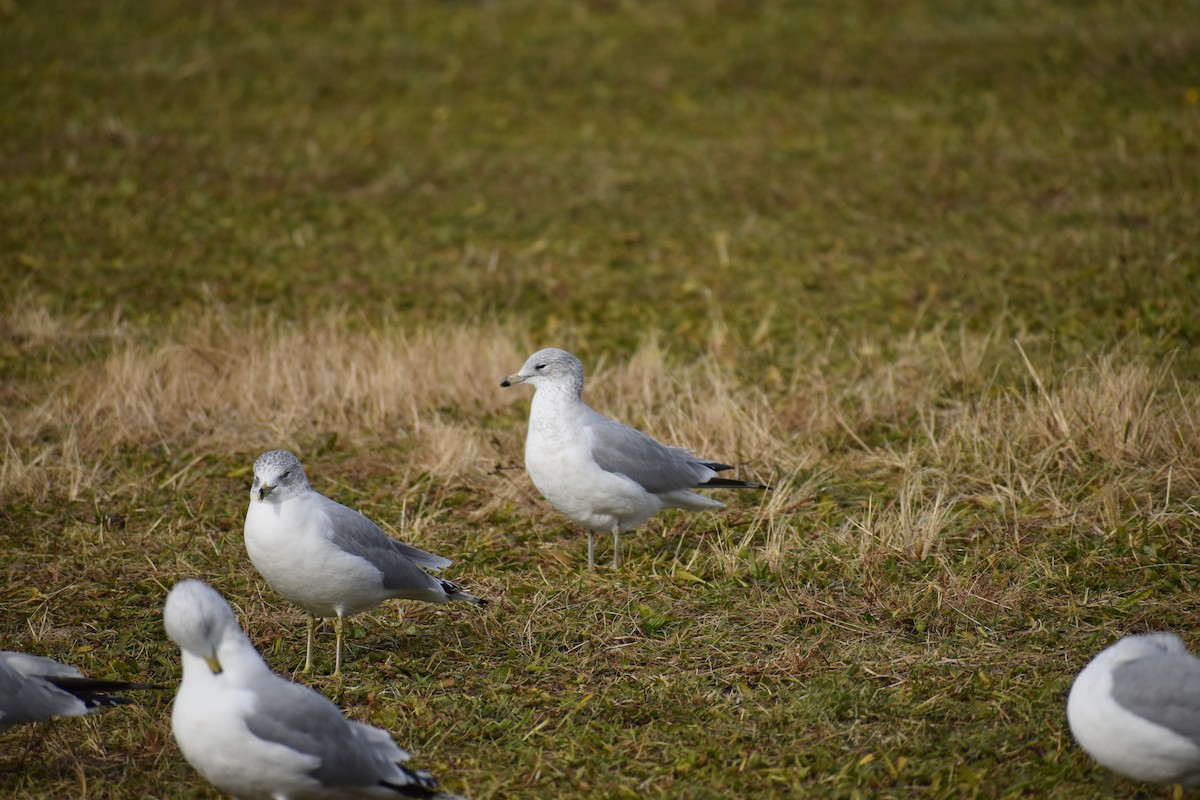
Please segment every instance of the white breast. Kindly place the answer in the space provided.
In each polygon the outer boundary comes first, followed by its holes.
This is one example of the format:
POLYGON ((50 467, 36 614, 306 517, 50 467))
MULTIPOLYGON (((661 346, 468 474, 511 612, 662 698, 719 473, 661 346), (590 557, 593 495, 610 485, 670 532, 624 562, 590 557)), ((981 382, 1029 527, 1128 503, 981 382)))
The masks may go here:
POLYGON ((591 455, 591 430, 583 413, 587 407, 570 407, 553 402, 553 396, 540 389, 532 401, 525 453, 526 469, 539 492, 560 512, 578 524, 593 531, 609 532, 618 524, 622 531, 636 527, 664 507, 658 497, 647 492, 629 478, 602 470, 591 455))
POLYGON ((344 551, 332 544, 330 519, 321 507, 319 494, 307 493, 278 503, 251 501, 247 514, 244 533, 247 552, 252 562, 272 588, 282 596, 317 616, 349 615, 373 607, 389 597, 390 593, 384 590, 380 571, 367 561, 344 551))

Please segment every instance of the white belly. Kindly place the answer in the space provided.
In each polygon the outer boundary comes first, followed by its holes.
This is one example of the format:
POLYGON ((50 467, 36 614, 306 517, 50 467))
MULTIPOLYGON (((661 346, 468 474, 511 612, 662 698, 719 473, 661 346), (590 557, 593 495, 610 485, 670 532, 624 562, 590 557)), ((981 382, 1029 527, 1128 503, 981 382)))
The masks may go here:
POLYGON ((245 523, 245 543, 249 557, 262 576, 278 594, 316 616, 323 617, 352 614, 376 606, 392 594, 383 588, 381 572, 366 560, 333 546, 321 525, 328 525, 328 517, 306 498, 293 498, 280 503, 251 501, 245 523))
POLYGON ((576 523, 592 531, 609 532, 618 527, 623 531, 635 528, 665 506, 657 496, 644 490, 635 482, 621 475, 604 471, 592 458, 588 441, 568 436, 560 424, 540 422, 531 414, 530 428, 526 443, 526 469, 539 492, 560 512, 576 523))

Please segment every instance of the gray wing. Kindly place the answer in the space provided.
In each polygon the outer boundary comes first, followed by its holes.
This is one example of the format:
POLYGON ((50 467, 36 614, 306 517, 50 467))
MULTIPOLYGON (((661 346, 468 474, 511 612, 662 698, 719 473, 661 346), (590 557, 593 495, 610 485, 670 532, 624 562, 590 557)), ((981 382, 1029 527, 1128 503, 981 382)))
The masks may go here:
POLYGON ((1117 703, 1131 712, 1187 738, 1200 745, 1200 660, 1190 655, 1162 655, 1143 658, 1120 665, 1112 671, 1112 696, 1117 703))
POLYGON ((384 574, 383 584, 387 589, 420 588, 436 588, 440 586, 438 580, 421 569, 420 565, 436 570, 453 564, 451 560, 425 552, 390 537, 372 521, 360 513, 327 498, 325 508, 334 530, 332 540, 339 548, 370 562, 384 574))
POLYGON ((712 476, 713 470, 706 461, 699 459, 685 449, 663 445, 642 432, 590 410, 588 425, 592 435, 592 455, 597 464, 606 471, 625 475, 640 485, 648 492, 659 494, 696 487, 712 476))
POLYGON ((42 677, 83 678, 82 673, 77 669, 47 657, 31 655, 14 651, 0 651, 0 662, 27 676, 42 677))
POLYGON ((255 707, 246 719, 247 728, 259 738, 316 758, 320 762, 309 774, 326 787, 372 786, 384 781, 393 782, 401 772, 396 763, 409 757, 381 730, 378 735, 363 734, 359 729, 368 727, 347 720, 333 703, 313 690, 272 675, 257 685, 255 707))
POLYGON ((27 675, 23 672, 10 666, 7 660, 0 660, 0 731, 19 723, 44 721, 56 716, 80 716, 87 713, 88 707, 83 701, 45 681, 41 677, 27 675))

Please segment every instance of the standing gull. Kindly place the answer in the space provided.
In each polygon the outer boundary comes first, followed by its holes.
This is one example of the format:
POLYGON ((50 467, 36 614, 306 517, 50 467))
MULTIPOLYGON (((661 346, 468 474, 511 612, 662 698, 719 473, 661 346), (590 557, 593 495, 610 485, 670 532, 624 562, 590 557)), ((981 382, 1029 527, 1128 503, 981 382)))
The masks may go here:
POLYGON ((79 670, 50 658, 9 651, 0 651, 0 733, 19 723, 42 722, 58 716, 82 716, 104 706, 127 704, 133 702, 114 693, 121 691, 160 688, 151 685, 114 680, 85 678, 79 670))
POLYGON ((420 567, 438 570, 454 562, 391 538, 367 517, 312 490, 298 457, 285 450, 272 450, 261 455, 254 463, 254 479, 244 529, 245 544, 252 563, 276 592, 308 612, 305 672, 312 670, 315 617, 336 617, 336 675, 341 672, 344 617, 372 608, 391 597, 443 604, 454 600, 485 606, 486 601, 464 591, 458 584, 434 577, 420 567))
POLYGON ((183 677, 172 708, 172 730, 185 759, 204 777, 222 791, 246 800, 299 800, 303 798, 378 797, 457 797, 437 792, 437 781, 426 771, 411 770, 401 764, 410 758, 383 729, 347 719, 330 700, 313 690, 272 673, 240 627, 228 604, 218 592, 196 580, 183 580, 168 595, 163 611, 166 633, 182 650, 183 677))
POLYGON ((1182 640, 1170 632, 1127 636, 1101 652, 1076 676, 1067 701, 1067 717, 1072 733, 1084 750, 1106 767, 1133 779, 1162 784, 1200 785, 1200 660, 1189 652, 1182 640))
POLYGON ((613 567, 619 566, 621 532, 633 529, 664 508, 679 508, 696 511, 724 507, 723 503, 691 491, 696 488, 769 488, 761 484, 718 477, 719 472, 733 467, 696 456, 686 449, 661 444, 643 433, 596 412, 583 401, 584 371, 580 360, 565 350, 550 348, 535 352, 518 372, 501 381, 503 388, 526 382, 536 388, 531 407, 525 451, 525 467, 538 490, 560 512, 588 530, 588 569, 594 569, 595 533, 612 531, 614 544, 613 567))

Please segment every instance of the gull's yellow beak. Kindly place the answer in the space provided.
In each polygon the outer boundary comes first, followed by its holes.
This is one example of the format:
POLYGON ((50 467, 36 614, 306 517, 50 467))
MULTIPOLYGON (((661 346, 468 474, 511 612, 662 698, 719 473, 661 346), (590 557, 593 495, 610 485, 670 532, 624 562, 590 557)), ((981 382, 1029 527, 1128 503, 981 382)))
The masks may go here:
POLYGON ((528 378, 519 373, 515 373, 510 375, 503 380, 500 385, 503 387, 507 387, 525 382, 528 378))
POLYGON ((223 670, 219 661, 215 655, 206 656, 205 660, 213 674, 221 674, 223 670))
POLYGON ((264 483, 259 486, 258 497, 259 501, 263 502, 275 488, 268 484, 264 483))

